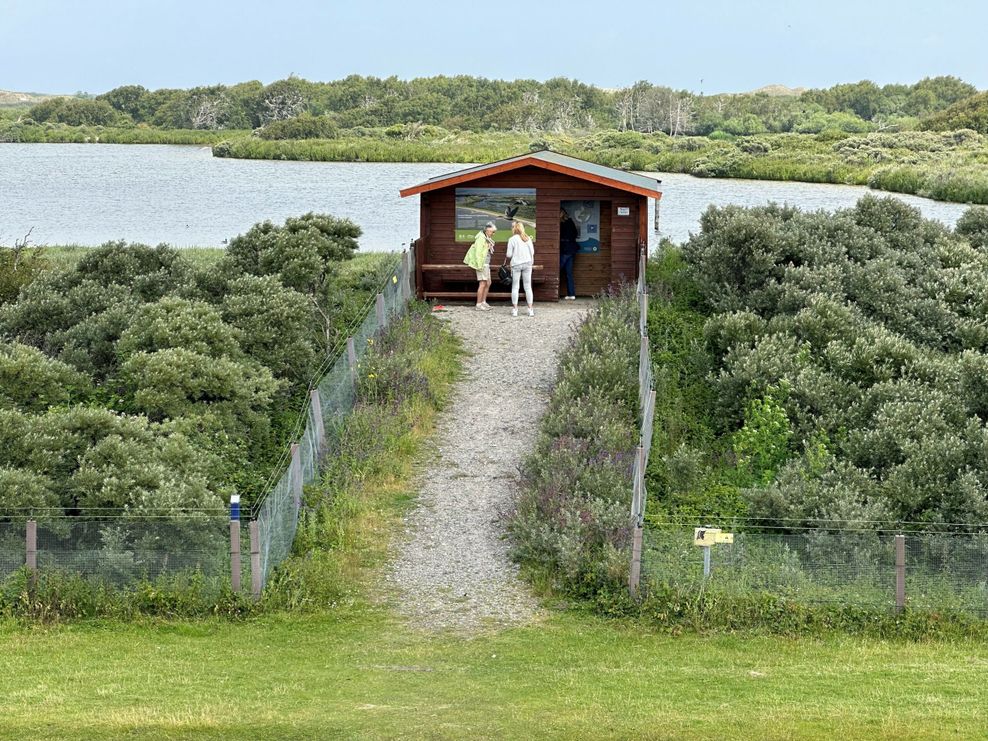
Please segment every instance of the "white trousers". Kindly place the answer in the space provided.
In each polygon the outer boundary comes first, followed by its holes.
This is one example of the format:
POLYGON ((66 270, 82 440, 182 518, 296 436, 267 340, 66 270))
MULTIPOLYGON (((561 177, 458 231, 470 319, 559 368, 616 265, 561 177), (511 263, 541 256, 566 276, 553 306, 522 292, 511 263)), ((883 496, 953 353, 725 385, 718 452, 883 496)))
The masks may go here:
POLYGON ((519 280, 523 280, 524 289, 527 303, 530 307, 534 304, 532 285, 532 263, 528 263, 519 266, 511 265, 512 277, 512 287, 511 296, 513 306, 517 306, 519 295, 519 280))

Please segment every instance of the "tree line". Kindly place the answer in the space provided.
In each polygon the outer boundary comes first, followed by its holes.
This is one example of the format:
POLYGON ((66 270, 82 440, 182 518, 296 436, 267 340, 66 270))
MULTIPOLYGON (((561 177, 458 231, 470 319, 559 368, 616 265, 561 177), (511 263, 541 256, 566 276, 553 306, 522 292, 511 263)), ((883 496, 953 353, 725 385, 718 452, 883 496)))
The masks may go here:
POLYGON ((917 129, 930 120, 934 129, 949 125, 942 112, 977 99, 977 88, 953 76, 928 77, 914 84, 878 85, 868 80, 785 95, 762 93, 704 95, 641 81, 629 87, 609 91, 571 79, 502 81, 468 76, 440 76, 408 80, 353 75, 341 80, 320 83, 292 77, 265 85, 258 81, 180 89, 149 90, 140 85, 124 85, 92 98, 52 98, 32 107, 26 116, 34 121, 82 125, 121 126, 145 125, 168 129, 264 129, 283 121, 301 122, 288 130, 303 132, 298 138, 332 138, 339 129, 419 124, 474 131, 494 130, 557 133, 610 129, 679 135, 735 136, 771 132, 818 133, 827 129, 856 133, 877 130, 917 129))

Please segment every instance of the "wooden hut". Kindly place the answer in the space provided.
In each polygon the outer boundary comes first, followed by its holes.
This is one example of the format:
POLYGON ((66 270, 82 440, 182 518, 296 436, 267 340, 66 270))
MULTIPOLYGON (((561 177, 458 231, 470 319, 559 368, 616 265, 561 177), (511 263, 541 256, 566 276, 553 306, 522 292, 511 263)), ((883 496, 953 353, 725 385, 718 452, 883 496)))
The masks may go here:
MULTIPOLYGON (((462 261, 467 249, 487 221, 494 221, 497 227, 492 273, 503 262, 512 219, 522 220, 535 237, 536 254, 532 277, 537 301, 557 301, 565 292, 565 285, 561 286, 559 253, 560 209, 565 208, 580 229, 580 251, 573 262, 577 295, 592 296, 618 282, 637 280, 640 252, 648 246, 648 198, 660 199, 659 180, 548 151, 539 151, 438 176, 400 191, 401 197, 420 195, 420 236, 416 243, 418 298, 469 299, 476 294, 476 276, 462 261)), ((489 298, 507 298, 510 292, 495 283, 489 298)))

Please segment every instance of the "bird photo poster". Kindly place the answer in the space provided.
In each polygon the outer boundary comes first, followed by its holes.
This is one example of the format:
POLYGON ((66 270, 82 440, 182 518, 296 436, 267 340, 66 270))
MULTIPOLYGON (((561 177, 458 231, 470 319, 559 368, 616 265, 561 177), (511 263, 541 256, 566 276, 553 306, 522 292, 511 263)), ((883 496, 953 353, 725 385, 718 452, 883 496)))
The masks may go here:
POLYGON ((600 201, 594 200, 571 200, 561 202, 561 206, 570 216, 579 230, 577 241, 580 253, 598 253, 601 245, 600 236, 600 201))
POLYGON ((528 234, 534 238, 536 231, 536 188, 455 188, 455 241, 460 242, 472 242, 488 221, 493 221, 497 227, 494 239, 498 242, 505 242, 510 238, 512 221, 517 220, 523 223, 528 234))

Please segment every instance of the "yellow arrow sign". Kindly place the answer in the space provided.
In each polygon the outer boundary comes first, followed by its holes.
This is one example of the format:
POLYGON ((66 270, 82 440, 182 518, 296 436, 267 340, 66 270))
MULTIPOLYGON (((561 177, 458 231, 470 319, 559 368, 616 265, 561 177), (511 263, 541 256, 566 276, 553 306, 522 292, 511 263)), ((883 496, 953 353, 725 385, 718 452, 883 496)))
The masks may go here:
POLYGON ((721 529, 715 528, 695 528, 694 533, 694 545, 698 546, 709 547, 715 544, 731 544, 735 541, 733 533, 723 533, 721 529))

